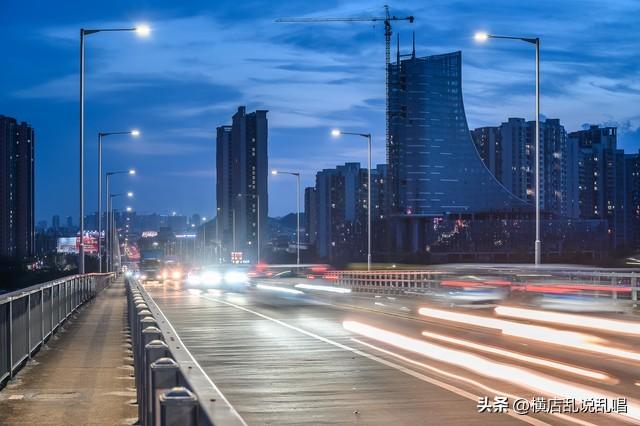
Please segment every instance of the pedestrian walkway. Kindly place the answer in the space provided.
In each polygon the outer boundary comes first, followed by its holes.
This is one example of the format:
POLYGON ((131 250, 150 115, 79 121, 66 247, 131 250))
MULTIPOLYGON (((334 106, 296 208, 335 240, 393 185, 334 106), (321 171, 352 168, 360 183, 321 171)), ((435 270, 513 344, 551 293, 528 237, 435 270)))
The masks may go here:
POLYGON ((126 325, 126 300, 123 280, 118 280, 72 316, 64 325, 64 329, 52 338, 0 393, 0 425, 111 425, 134 424, 137 420, 137 409, 135 405, 135 388, 131 355, 126 325))

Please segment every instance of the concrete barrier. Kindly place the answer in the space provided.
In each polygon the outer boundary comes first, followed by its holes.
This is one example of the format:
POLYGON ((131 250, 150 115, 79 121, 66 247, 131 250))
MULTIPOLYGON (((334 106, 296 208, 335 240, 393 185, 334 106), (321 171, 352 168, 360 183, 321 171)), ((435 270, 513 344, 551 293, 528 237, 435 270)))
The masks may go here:
POLYGON ((144 426, 167 425, 212 425, 233 426, 246 424, 202 370, 182 343, 162 312, 137 280, 130 278, 126 280, 128 315, 128 322, 131 332, 137 400, 139 412, 139 424, 144 426))

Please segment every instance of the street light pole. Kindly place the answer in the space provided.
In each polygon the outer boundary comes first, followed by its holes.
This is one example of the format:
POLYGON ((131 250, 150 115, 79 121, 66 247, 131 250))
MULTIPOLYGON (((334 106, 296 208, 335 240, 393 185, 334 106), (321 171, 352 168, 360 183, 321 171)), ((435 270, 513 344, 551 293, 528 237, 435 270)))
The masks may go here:
POLYGON ((119 132, 99 132, 98 135, 98 202, 99 211, 98 220, 98 249, 99 271, 101 274, 102 270, 102 246, 101 242, 102 228, 102 157, 102 139, 107 136, 114 135, 129 134, 135 136, 139 136, 140 132, 136 129, 131 131, 119 132))
POLYGON ((78 266, 80 275, 85 273, 84 250, 84 61, 84 42, 85 30, 80 28, 80 102, 79 119, 80 123, 79 128, 79 138, 80 150, 79 148, 80 161, 79 176, 80 208, 79 229, 80 237, 78 266))
POLYGON ((112 29, 80 29, 80 53, 79 110, 79 153, 80 157, 79 178, 79 208, 80 212, 79 225, 80 238, 78 270, 80 274, 85 274, 84 249, 84 87, 85 53, 84 42, 85 36, 100 32, 111 32, 134 31, 143 36, 147 36, 150 32, 149 27, 145 25, 132 28, 112 29))
POLYGON ((535 45, 535 109, 536 113, 535 136, 535 158, 534 162, 535 176, 535 230, 534 253, 534 261, 535 265, 540 265, 542 253, 541 240, 540 197, 540 103, 540 38, 518 37, 493 35, 485 33, 476 33, 475 38, 478 41, 485 41, 490 38, 497 39, 519 40, 535 45))
POLYGON ((297 215, 296 220, 297 218, 296 235, 297 246, 296 253, 296 263, 299 267, 300 263, 300 203, 300 172, 290 172, 286 171, 272 170, 272 174, 275 175, 280 174, 284 174, 291 175, 296 177, 297 187, 297 215))
POLYGON ((371 178, 372 156, 372 138, 370 133, 345 132, 336 129, 332 131, 332 136, 349 135, 359 136, 366 138, 368 142, 368 165, 367 188, 367 270, 371 271, 372 258, 371 239, 371 178))
POLYGON ((535 49, 536 71, 536 146, 535 150, 536 154, 535 163, 535 183, 536 191, 535 195, 536 209, 535 213, 536 217, 536 228, 535 253, 535 265, 541 265, 541 251, 540 218, 540 66, 539 61, 540 57, 539 53, 540 45, 540 39, 535 37, 535 49))

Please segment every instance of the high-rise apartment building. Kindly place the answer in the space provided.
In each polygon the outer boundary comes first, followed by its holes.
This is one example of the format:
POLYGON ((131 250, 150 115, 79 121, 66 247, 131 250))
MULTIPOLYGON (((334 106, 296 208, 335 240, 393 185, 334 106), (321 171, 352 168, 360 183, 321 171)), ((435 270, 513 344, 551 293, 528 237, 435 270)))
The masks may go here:
POLYGON ((231 251, 243 252, 243 258, 258 262, 259 245, 266 243, 267 232, 268 192, 267 188, 268 166, 267 150, 268 144, 268 128, 267 111, 262 109, 248 114, 242 105, 233 116, 231 126, 222 126, 217 128, 217 142, 216 165, 217 213, 220 220, 219 230, 225 259, 231 251))
POLYGON ((34 193, 34 130, 25 122, 20 123, 13 118, 0 115, 0 255, 9 257, 22 258, 33 256, 35 252, 34 193))
MULTIPOLYGON (((474 129, 471 133, 477 150, 485 165, 502 185, 515 195, 535 205, 535 121, 526 121, 521 118, 510 118, 499 126, 474 129)), ((567 203, 570 182, 568 180, 570 161, 577 162, 575 158, 571 159, 572 151, 568 148, 566 132, 558 119, 548 119, 540 123, 540 171, 541 210, 556 216, 577 217, 575 213, 567 203)))
POLYGON ((606 219, 608 224, 612 247, 617 248, 626 246, 625 223, 625 160, 624 151, 617 148, 617 129, 613 127, 600 127, 592 124, 588 129, 569 133, 569 142, 576 145, 579 157, 578 168, 578 185, 580 217, 586 219, 606 219))

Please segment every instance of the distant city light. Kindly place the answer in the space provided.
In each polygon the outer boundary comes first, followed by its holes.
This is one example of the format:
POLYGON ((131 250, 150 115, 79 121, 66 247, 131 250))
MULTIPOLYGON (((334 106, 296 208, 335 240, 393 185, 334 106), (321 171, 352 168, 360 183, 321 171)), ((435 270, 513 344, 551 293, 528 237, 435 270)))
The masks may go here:
POLYGON ((126 210, 127 212, 131 212, 132 210, 132 208, 131 207, 127 207, 126 210))
POLYGON ((134 193, 133 195, 133 192, 127 192, 127 196, 129 197, 133 197, 134 193))

